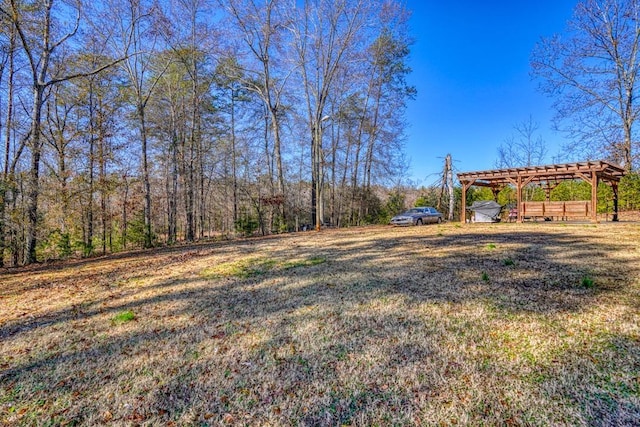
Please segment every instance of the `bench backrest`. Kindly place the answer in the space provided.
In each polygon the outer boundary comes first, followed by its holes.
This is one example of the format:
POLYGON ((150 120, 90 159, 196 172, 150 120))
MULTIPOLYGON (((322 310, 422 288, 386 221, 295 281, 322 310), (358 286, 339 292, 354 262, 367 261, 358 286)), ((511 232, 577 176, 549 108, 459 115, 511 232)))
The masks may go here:
POLYGON ((523 217, 565 217, 582 218, 589 217, 591 201, 554 201, 552 202, 522 202, 522 209, 523 217))

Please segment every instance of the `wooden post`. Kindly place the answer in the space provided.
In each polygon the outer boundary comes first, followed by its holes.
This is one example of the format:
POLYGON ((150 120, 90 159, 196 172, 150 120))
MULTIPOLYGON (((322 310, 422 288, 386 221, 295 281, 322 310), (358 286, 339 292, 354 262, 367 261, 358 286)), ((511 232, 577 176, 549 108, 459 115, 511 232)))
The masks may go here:
POLYGON ((591 205, 591 222, 597 222, 597 197, 598 179, 597 172, 592 171, 591 184, 592 188, 591 205))
POLYGON ((466 195, 467 185, 465 182, 461 182, 462 186, 461 205, 461 223, 465 224, 466 222, 466 195))
POLYGON ((461 221, 462 223, 466 223, 466 192, 476 181, 477 180, 473 179, 465 183, 461 181, 462 187, 462 195, 461 206, 462 210, 461 215, 461 221))
POLYGON ((612 221, 614 222, 618 222, 619 221, 618 214, 618 185, 616 182, 612 182, 613 198, 613 209, 614 209, 612 221))
POLYGON ((523 222, 522 201, 522 178, 519 174, 517 177, 516 193, 517 191, 517 218, 516 222, 518 223, 522 223, 523 222))

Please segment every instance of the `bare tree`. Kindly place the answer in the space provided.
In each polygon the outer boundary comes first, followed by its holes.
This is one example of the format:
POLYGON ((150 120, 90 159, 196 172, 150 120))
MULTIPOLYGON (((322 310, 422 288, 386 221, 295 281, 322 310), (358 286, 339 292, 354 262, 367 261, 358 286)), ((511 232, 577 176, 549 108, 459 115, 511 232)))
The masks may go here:
POLYGON ((47 122, 43 133, 46 142, 52 152, 51 160, 44 159, 44 164, 48 168, 56 183, 54 187, 60 204, 59 214, 56 222, 62 234, 68 233, 71 217, 69 212, 71 193, 69 186, 69 181, 71 176, 70 165, 71 156, 70 152, 79 135, 78 129, 73 124, 77 121, 72 117, 77 105, 65 91, 64 85, 59 85, 51 91, 46 106, 46 116, 47 122))
MULTIPOLYGON (((149 116, 150 126, 153 134, 159 141, 161 156, 158 160, 165 165, 165 188, 167 203, 167 244, 177 243, 179 187, 180 177, 184 178, 186 170, 187 120, 188 113, 185 108, 189 105, 188 99, 189 85, 184 78, 184 65, 181 61, 175 60, 162 76, 158 84, 158 95, 151 100, 149 116)), ((188 215, 188 203, 185 203, 185 216, 192 221, 190 223, 193 227, 193 215, 188 215)), ((184 199, 188 199, 189 194, 184 184, 185 190, 184 199)), ((189 234, 189 225, 185 231, 185 235, 189 234)), ((191 226, 191 234, 193 237, 193 230, 191 226)))
POLYGON ((501 168, 507 168, 540 165, 544 162, 547 154, 546 141, 538 134, 539 126, 530 115, 528 119, 514 125, 514 134, 510 135, 498 148, 498 158, 496 162, 496 167, 501 168))
POLYGON ((377 168, 378 176, 394 176, 393 169, 397 164, 393 155, 402 151, 398 145, 402 140, 404 125, 401 112, 406 111, 406 100, 415 98, 416 88, 407 84, 406 77, 411 71, 407 64, 410 40, 405 34, 407 14, 400 5, 388 6, 382 14, 383 24, 380 34, 367 50, 368 57, 371 63, 368 69, 370 77, 371 99, 370 115, 366 118, 367 148, 365 153, 363 201, 365 216, 368 215, 369 206, 365 202, 371 195, 372 173, 377 168))
POLYGON ((146 113, 148 104, 162 75, 169 66, 169 61, 159 63, 154 62, 160 41, 159 32, 166 27, 159 24, 161 12, 156 4, 148 1, 129 0, 117 1, 110 2, 108 14, 118 17, 117 26, 118 36, 112 38, 117 55, 127 58, 122 63, 122 67, 128 77, 135 111, 140 141, 142 179, 144 196, 144 246, 148 248, 153 245, 151 189, 147 121, 146 113))
POLYGON ((42 112, 45 101, 45 91, 49 88, 65 81, 96 74, 116 64, 122 60, 112 61, 88 72, 61 74, 52 74, 50 67, 55 58, 54 54, 72 38, 76 35, 80 25, 80 5, 79 0, 59 7, 74 10, 77 16, 65 34, 56 34, 55 30, 61 25, 54 13, 54 0, 44 0, 35 7, 13 0, 0 5, 0 15, 7 19, 15 29, 23 51, 29 63, 32 95, 30 138, 28 146, 31 153, 31 164, 28 183, 27 206, 28 217, 25 258, 25 264, 36 262, 36 249, 38 225, 38 199, 40 191, 39 175, 42 150, 41 132, 42 122, 42 112))
POLYGON ((301 15, 295 19, 300 23, 294 30, 298 65, 300 71, 306 106, 306 112, 311 140, 311 166, 312 176, 311 203, 312 221, 318 231, 323 221, 322 196, 323 182, 323 123, 330 118, 325 111, 335 79, 350 53, 359 47, 359 38, 364 36, 363 30, 373 6, 369 1, 357 0, 351 2, 343 0, 323 0, 316 2, 306 1, 301 15))
POLYGON ((573 18, 569 22, 566 34, 542 39, 534 49, 531 62, 533 75, 542 80, 542 90, 555 99, 554 106, 557 112, 558 128, 567 132, 575 142, 567 147, 569 151, 590 157, 599 156, 621 163, 627 170, 631 170, 638 157, 636 153, 639 144, 634 140, 636 120, 639 112, 636 100, 639 95, 636 81, 638 76, 638 53, 640 46, 640 2, 636 0, 583 0, 577 4, 573 18))
POLYGON ((396 163, 393 153, 399 153, 403 132, 402 114, 406 101, 413 96, 415 89, 407 85, 405 77, 410 71, 406 64, 411 41, 407 36, 406 21, 409 16, 401 3, 389 1, 349 2, 329 0, 317 2, 306 2, 304 12, 296 21, 300 23, 296 32, 296 50, 309 130, 311 134, 312 208, 312 220, 317 229, 324 219, 325 181, 329 182, 329 199, 332 224, 340 217, 337 210, 344 203, 336 200, 336 184, 342 182, 342 197, 350 198, 350 220, 353 224, 368 213, 369 201, 375 199, 372 186, 382 177, 393 175, 396 163), (345 188, 347 174, 350 179, 350 191, 345 188), (336 161, 343 163, 343 168, 337 168, 336 161))
MULTIPOLYGON (((247 63, 241 65, 244 76, 243 80, 246 88, 256 93, 262 99, 267 114, 273 141, 273 154, 276 165, 276 184, 277 192, 284 198, 286 193, 282 149, 282 127, 281 123, 284 110, 283 101, 283 96, 291 71, 282 61, 278 62, 278 46, 284 45, 283 39, 286 35, 287 23, 283 14, 284 0, 270 0, 259 2, 255 0, 244 1, 236 0, 219 0, 228 11, 246 46, 255 65, 247 63)), ((285 221, 285 206, 283 202, 280 213, 285 221)))
POLYGON ((3 45, 3 55, 1 59, 0 81, 4 78, 6 69, 7 73, 6 79, 7 83, 6 103, 7 107, 5 121, 0 126, 4 125, 4 133, 3 143, 4 150, 3 157, 0 161, 2 166, 0 178, 0 267, 4 266, 4 253, 7 242, 6 235, 7 224, 6 217, 6 213, 10 191, 11 162, 10 158, 10 154, 12 146, 12 129, 14 100, 15 58, 17 44, 15 26, 11 25, 5 25, 7 22, 3 18, 3 29, 7 34, 6 45, 3 45))
POLYGON ((249 99, 247 90, 243 85, 244 76, 236 58, 229 54, 221 60, 216 69, 216 85, 219 93, 218 100, 218 108, 228 116, 227 130, 229 146, 225 157, 229 157, 231 179, 232 219, 234 225, 238 220, 238 204, 239 200, 238 189, 238 171, 239 167, 238 156, 240 149, 238 145, 238 126, 242 119, 243 113, 247 108, 241 106, 251 100, 249 99))

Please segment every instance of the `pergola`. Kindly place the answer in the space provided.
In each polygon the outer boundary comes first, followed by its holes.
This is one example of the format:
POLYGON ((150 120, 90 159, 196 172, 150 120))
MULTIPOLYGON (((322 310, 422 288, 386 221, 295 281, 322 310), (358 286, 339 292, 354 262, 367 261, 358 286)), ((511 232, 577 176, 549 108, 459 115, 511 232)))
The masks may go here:
POLYGON ((462 186, 462 205, 461 222, 466 223, 466 192, 473 185, 491 188, 495 198, 504 187, 511 185, 516 189, 518 209, 517 222, 522 222, 524 215, 522 196, 522 189, 529 184, 534 183, 544 188, 548 202, 552 191, 561 181, 582 179, 591 185, 592 194, 589 208, 590 218, 592 222, 597 222, 597 189, 599 182, 603 182, 611 186, 614 194, 613 206, 614 210, 613 221, 618 221, 618 184, 625 172, 622 167, 605 161, 588 161, 584 162, 527 167, 511 168, 459 173, 458 178, 462 186))

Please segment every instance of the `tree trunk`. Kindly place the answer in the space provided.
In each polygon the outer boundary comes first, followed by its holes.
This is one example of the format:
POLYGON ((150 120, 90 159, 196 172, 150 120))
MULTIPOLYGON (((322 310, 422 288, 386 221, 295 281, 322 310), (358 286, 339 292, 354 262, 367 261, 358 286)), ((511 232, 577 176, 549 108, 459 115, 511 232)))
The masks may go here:
POLYGON ((4 267, 4 255, 6 243, 5 230, 5 224, 7 188, 7 174, 3 172, 3 176, 0 182, 0 268, 4 267))
POLYGON ((61 187, 60 192, 60 196, 62 208, 61 207, 62 215, 62 233, 67 233, 68 229, 69 209, 70 199, 68 185, 66 155, 66 150, 61 150, 58 154, 58 160, 60 172, 60 183, 61 187))
POLYGON ((137 108, 139 121, 141 141, 143 182, 144 200, 144 248, 150 248, 153 246, 152 235, 152 211, 150 181, 148 161, 147 134, 145 116, 145 107, 139 103, 137 108))
POLYGON ((171 113, 171 143, 169 148, 170 152, 170 159, 171 165, 170 180, 168 184, 168 244, 174 244, 177 240, 177 201, 178 179, 178 169, 177 148, 178 150, 177 122, 175 109, 172 106, 171 113))
POLYGON ((102 254, 106 254, 107 250, 107 231, 109 227, 107 210, 108 208, 108 194, 106 168, 107 157, 106 146, 105 124, 102 106, 100 106, 98 113, 99 125, 98 152, 99 174, 100 210, 102 254))
POLYGON ((91 81, 89 85, 89 147, 88 170, 88 180, 89 187, 87 209, 87 230, 84 251, 84 256, 91 256, 93 253, 93 205, 94 205, 93 201, 95 189, 94 180, 95 146, 96 136, 95 107, 93 97, 93 82, 91 81))
POLYGON ((330 164, 331 172, 330 195, 330 203, 331 207, 330 220, 330 224, 334 226, 337 225, 336 212, 336 186, 337 182, 336 178, 337 166, 337 153, 340 131, 338 126, 337 137, 332 131, 331 140, 332 144, 330 164))
POLYGON ((202 146, 200 142, 198 153, 198 163, 199 201, 199 208, 198 235, 200 239, 204 238, 205 231, 206 213, 206 193, 205 184, 204 161, 204 156, 202 146))
POLYGON ((449 194, 449 205, 448 220, 451 221, 453 220, 454 211, 455 207, 455 199, 453 179, 452 159, 450 154, 447 154, 446 158, 447 168, 447 183, 449 194))
MULTIPOLYGON (((281 150, 281 145, 280 128, 277 116, 277 108, 273 106, 269 108, 271 116, 271 122, 274 141, 274 155, 276 164, 277 180, 277 190, 284 198, 286 195, 281 150)), ((280 213, 282 221, 286 223, 286 214, 285 203, 282 203, 280 213)))
POLYGON ((233 86, 231 89, 231 151, 232 169, 233 203, 233 222, 234 227, 238 219, 238 190, 237 167, 236 151, 235 112, 235 96, 233 86))
MULTIPOLYGON (((21 221, 19 221, 20 227, 22 234, 21 239, 19 233, 18 224, 15 224, 10 230, 10 247, 12 262, 12 266, 18 266, 20 262, 24 259, 25 249, 24 243, 26 239, 25 232, 25 227, 26 219, 24 215, 21 215, 21 221)), ((18 199, 16 193, 14 192, 11 202, 11 210, 15 213, 17 210, 18 199)), ((16 191, 24 192, 24 188, 22 185, 16 191)))
POLYGON ((359 218, 356 212, 356 204, 358 188, 358 176, 360 165, 360 154, 362 146, 361 140, 356 141, 355 155, 352 176, 351 188, 352 192, 351 203, 351 217, 350 221, 351 225, 355 225, 359 222, 359 218))
POLYGON ((382 92, 381 83, 377 82, 377 91, 375 99, 375 104, 373 112, 373 119, 371 126, 369 137, 369 142, 365 156, 364 179, 364 190, 361 206, 365 206, 365 215, 368 215, 369 211, 369 203, 368 198, 370 197, 371 181, 371 175, 373 160, 374 147, 376 142, 378 122, 380 110, 380 103, 382 92))
POLYGON ((318 190, 317 192, 318 184, 318 164, 316 160, 317 154, 317 132, 315 128, 312 128, 311 151, 312 166, 311 185, 311 216, 312 226, 319 230, 319 225, 320 221, 318 217, 319 214, 318 209, 318 190))
POLYGON ((4 254, 7 240, 6 231, 6 208, 8 203, 7 196, 9 188, 9 169, 11 142, 11 132, 13 125, 13 103, 14 85, 15 67, 14 56, 16 45, 16 41, 15 28, 11 25, 9 37, 7 95, 7 113, 5 127, 5 135, 4 154, 2 176, 0 180, 0 268, 4 266, 4 254))
MULTIPOLYGON (((628 123, 629 121, 625 121, 624 132, 625 136, 624 141, 622 148, 622 159, 626 173, 631 173, 633 168, 632 145, 632 129, 633 123, 628 123)), ((629 101, 629 109, 631 109, 631 101, 629 101)))
POLYGON ((124 251, 127 247, 128 215, 127 217, 128 208, 128 201, 129 185, 128 178, 126 174, 123 175, 124 188, 123 197, 122 220, 122 234, 121 239, 122 248, 124 251))
MULTIPOLYGON (((269 145, 269 126, 270 116, 268 112, 268 105, 265 105, 264 128, 264 132, 263 136, 264 140, 264 146, 266 161, 268 169, 269 191, 270 196, 274 195, 275 188, 273 168, 273 159, 269 145)), ((273 222, 273 206, 269 205, 269 230, 272 230, 273 222)), ((264 213, 262 213, 260 217, 262 218, 261 231, 262 229, 262 235, 266 234, 264 222, 264 213)), ((257 206, 261 206, 261 202, 258 200, 257 206)), ((259 194, 260 194, 260 188, 258 188, 259 194)))
POLYGON ((346 185, 348 170, 348 160, 350 156, 352 144, 352 139, 348 133, 347 135, 347 144, 345 152, 345 164, 343 168, 340 186, 341 196, 339 197, 338 216, 338 220, 336 225, 340 227, 343 225, 343 204, 345 201, 346 190, 347 186, 346 185))
POLYGON ((185 194, 185 205, 186 221, 185 240, 188 242, 193 242, 195 238, 194 221, 194 178, 193 153, 189 153, 189 159, 186 159, 185 194))
POLYGON ((38 221, 38 201, 40 189, 39 184, 39 172, 41 153, 41 117, 44 95, 44 86, 36 84, 33 90, 34 94, 31 131, 31 165, 28 182, 27 201, 27 213, 28 219, 26 235, 25 265, 37 262, 36 254, 38 221))

